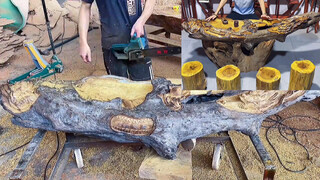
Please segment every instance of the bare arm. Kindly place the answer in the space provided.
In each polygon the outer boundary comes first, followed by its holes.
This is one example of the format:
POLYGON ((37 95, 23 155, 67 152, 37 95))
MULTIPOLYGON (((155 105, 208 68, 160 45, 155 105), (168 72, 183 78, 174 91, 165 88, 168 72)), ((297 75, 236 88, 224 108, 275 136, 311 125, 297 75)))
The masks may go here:
POLYGON ((80 55, 84 62, 91 62, 91 51, 87 41, 87 37, 90 19, 91 11, 91 5, 90 3, 82 2, 80 9, 79 16, 78 28, 79 32, 79 37, 80 51, 80 55))
POLYGON ((144 29, 143 27, 144 25, 151 15, 153 11, 156 1, 157 0, 147 0, 145 4, 144 10, 143 10, 142 14, 136 22, 132 28, 131 32, 131 36, 135 35, 133 34, 136 33, 137 33, 137 37, 144 35, 144 29))
POLYGON ((264 0, 259 0, 259 2, 262 14, 261 17, 263 19, 271 19, 270 16, 268 16, 267 12, 266 14, 266 9, 265 5, 264 0))
POLYGON ((210 21, 208 20, 213 20, 217 18, 218 14, 220 11, 224 6, 227 2, 227 0, 221 0, 217 9, 215 13, 211 16, 206 19, 206 20, 210 21))

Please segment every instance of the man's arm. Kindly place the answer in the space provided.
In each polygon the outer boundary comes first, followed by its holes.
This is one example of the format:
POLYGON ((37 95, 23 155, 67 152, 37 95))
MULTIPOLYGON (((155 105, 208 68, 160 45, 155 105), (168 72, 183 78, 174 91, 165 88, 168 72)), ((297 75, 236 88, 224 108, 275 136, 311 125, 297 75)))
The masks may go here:
POLYGON ((266 13, 266 9, 264 0, 259 0, 260 7, 262 12, 261 19, 271 19, 271 17, 267 15, 269 14, 266 13))
POLYGON ((207 21, 216 19, 218 15, 218 14, 220 11, 224 6, 227 2, 227 0, 221 0, 217 9, 215 13, 211 16, 206 19, 207 21))
POLYGON ((137 37, 143 36, 144 34, 144 29, 143 27, 144 25, 151 15, 153 11, 156 1, 157 0, 147 0, 145 4, 144 10, 143 10, 142 14, 136 22, 132 28, 131 32, 131 36, 135 35, 133 34, 136 33, 137 33, 137 37))
POLYGON ((87 41, 87 37, 90 19, 91 11, 91 5, 90 3, 82 2, 80 9, 79 16, 78 27, 79 33, 80 55, 84 62, 89 63, 87 62, 91 62, 91 50, 89 46, 87 41))

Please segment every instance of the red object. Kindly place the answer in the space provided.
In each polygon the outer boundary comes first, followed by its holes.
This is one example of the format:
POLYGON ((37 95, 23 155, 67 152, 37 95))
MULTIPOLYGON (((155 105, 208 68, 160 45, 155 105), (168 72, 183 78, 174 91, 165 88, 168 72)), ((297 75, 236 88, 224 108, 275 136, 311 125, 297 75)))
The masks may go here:
POLYGON ((162 51, 158 50, 157 53, 158 54, 162 54, 162 51))
POLYGON ((164 54, 168 54, 168 50, 164 50, 164 54))

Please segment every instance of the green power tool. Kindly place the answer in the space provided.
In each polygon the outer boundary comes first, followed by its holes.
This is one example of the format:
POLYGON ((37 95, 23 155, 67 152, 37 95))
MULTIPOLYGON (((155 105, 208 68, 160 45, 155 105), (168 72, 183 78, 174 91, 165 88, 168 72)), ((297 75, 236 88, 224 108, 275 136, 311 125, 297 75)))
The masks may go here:
POLYGON ((28 40, 24 41, 24 46, 29 53, 36 67, 32 70, 14 79, 8 81, 10 85, 20 81, 27 80, 27 81, 33 79, 40 78, 44 78, 52 75, 56 73, 61 73, 63 70, 63 66, 62 61, 58 58, 55 50, 55 46, 53 40, 51 32, 50 23, 48 16, 45 0, 42 0, 42 4, 44 12, 47 28, 48 33, 53 54, 53 55, 51 59, 51 63, 46 62, 37 49, 34 45, 32 40, 28 40))
POLYGON ((147 39, 144 37, 137 37, 135 33, 134 36, 133 36, 128 44, 113 44, 111 48, 112 52, 118 60, 122 60, 135 61, 144 60, 144 58, 149 57, 170 56, 170 55, 181 54, 181 47, 171 47, 151 48, 147 48, 147 39))

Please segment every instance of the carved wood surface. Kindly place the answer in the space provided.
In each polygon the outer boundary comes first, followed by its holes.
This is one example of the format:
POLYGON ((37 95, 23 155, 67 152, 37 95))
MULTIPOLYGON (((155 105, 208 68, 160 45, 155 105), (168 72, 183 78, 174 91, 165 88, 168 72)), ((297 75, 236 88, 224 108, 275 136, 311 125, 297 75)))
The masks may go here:
POLYGON ((12 122, 17 125, 29 128, 35 128, 53 131, 62 131, 82 134, 120 142, 141 142, 155 149, 159 155, 171 159, 176 157, 177 148, 181 141, 196 138, 223 131, 236 130, 248 135, 258 135, 262 121, 266 118, 299 101, 308 101, 320 96, 320 91, 182 91, 180 86, 173 85, 170 81, 160 78, 152 81, 152 89, 149 93, 136 91, 143 86, 150 87, 150 82, 132 82, 126 79, 111 76, 103 77, 89 77, 77 82, 24 82, 13 85, 3 85, 0 89, 0 101, 4 108, 14 115, 12 122), (115 88, 121 86, 122 90, 118 89, 119 96, 106 97, 115 92, 106 91, 104 84, 110 87, 113 83, 115 88), (78 87, 87 86, 92 94, 87 96, 81 96, 78 87), (99 99, 92 99, 93 95, 98 92, 107 100, 99 99), (95 83, 96 80, 105 83, 95 83), (127 107, 128 102, 133 103, 127 107))
POLYGON ((275 19, 271 21, 265 20, 234 20, 226 18, 227 19, 217 19, 213 21, 209 21, 196 19, 190 19, 187 21, 183 22, 182 27, 189 33, 189 37, 197 39, 216 41, 233 42, 258 43, 264 41, 273 40, 275 39, 279 41, 283 42, 288 34, 292 33, 296 30, 306 28, 320 21, 320 13, 311 12, 305 14, 293 16, 289 18, 285 19, 275 19))

